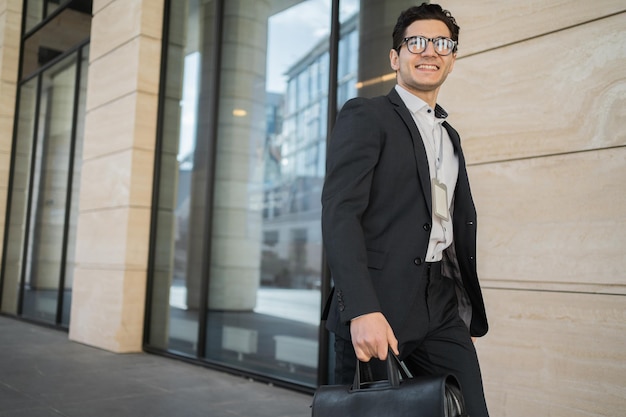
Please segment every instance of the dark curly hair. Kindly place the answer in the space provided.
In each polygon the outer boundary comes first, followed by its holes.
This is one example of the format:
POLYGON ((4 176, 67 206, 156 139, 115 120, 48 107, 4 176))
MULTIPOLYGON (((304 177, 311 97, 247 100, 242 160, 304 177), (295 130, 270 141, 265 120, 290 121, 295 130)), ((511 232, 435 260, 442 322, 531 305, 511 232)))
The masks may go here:
MULTIPOLYGON (((446 24, 451 34, 451 39, 458 43, 459 34, 460 28, 457 24, 454 18, 448 10, 444 10, 440 5, 423 3, 419 6, 414 6, 402 12, 399 17, 392 33, 393 42, 392 49, 399 50, 404 39, 407 27, 417 20, 439 20, 446 24)), ((457 50, 456 45, 453 52, 457 50)))

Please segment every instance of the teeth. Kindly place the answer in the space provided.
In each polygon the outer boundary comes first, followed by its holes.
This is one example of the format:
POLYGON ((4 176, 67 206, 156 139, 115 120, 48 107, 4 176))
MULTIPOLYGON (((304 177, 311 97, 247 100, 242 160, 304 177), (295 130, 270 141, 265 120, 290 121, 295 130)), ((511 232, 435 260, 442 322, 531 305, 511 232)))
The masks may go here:
POLYGON ((418 68, 429 69, 433 70, 437 70, 438 68, 438 67, 434 65, 430 65, 422 64, 423 65, 419 65, 418 68))

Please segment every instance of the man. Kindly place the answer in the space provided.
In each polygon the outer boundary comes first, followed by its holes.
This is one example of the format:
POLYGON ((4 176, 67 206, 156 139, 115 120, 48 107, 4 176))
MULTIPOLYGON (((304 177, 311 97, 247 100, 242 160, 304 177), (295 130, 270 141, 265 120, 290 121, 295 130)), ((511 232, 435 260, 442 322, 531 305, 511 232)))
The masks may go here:
POLYGON ((352 383, 357 359, 366 362, 373 358, 385 359, 389 349, 398 354, 414 374, 454 373, 460 381, 471 417, 488 417, 478 362, 472 339, 487 333, 487 319, 476 271, 476 216, 458 133, 445 121, 446 113, 436 102, 439 90, 455 65, 459 28, 452 16, 438 5, 424 4, 402 12, 393 33, 393 47, 389 56, 391 68, 396 71, 397 84, 388 95, 371 99, 355 98, 346 103, 339 115, 329 143, 326 179, 322 196, 322 224, 325 249, 335 286, 326 326, 335 333, 336 383, 352 383))

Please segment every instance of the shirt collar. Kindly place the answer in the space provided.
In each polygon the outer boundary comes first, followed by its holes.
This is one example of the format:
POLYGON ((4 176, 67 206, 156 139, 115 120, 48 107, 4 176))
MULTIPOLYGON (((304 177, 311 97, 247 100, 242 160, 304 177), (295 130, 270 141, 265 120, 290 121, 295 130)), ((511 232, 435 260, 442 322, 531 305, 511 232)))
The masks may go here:
MULTIPOLYGON (((425 111, 430 108, 427 103, 418 97, 414 95, 400 85, 396 84, 395 88, 396 90, 407 107, 414 115, 421 111, 425 111)), ((436 104, 434 111, 435 115, 435 118, 440 119, 439 122, 443 122, 447 118, 448 114, 439 104, 436 104)))

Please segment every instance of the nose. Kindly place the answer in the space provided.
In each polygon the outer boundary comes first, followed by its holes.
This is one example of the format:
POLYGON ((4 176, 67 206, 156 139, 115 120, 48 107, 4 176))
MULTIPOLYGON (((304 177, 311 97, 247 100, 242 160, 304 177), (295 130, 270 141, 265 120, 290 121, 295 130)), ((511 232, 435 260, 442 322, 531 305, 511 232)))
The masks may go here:
POLYGON ((422 53, 420 54, 427 56, 436 56, 437 54, 435 50, 434 42, 432 40, 428 40, 427 43, 426 47, 422 53))

